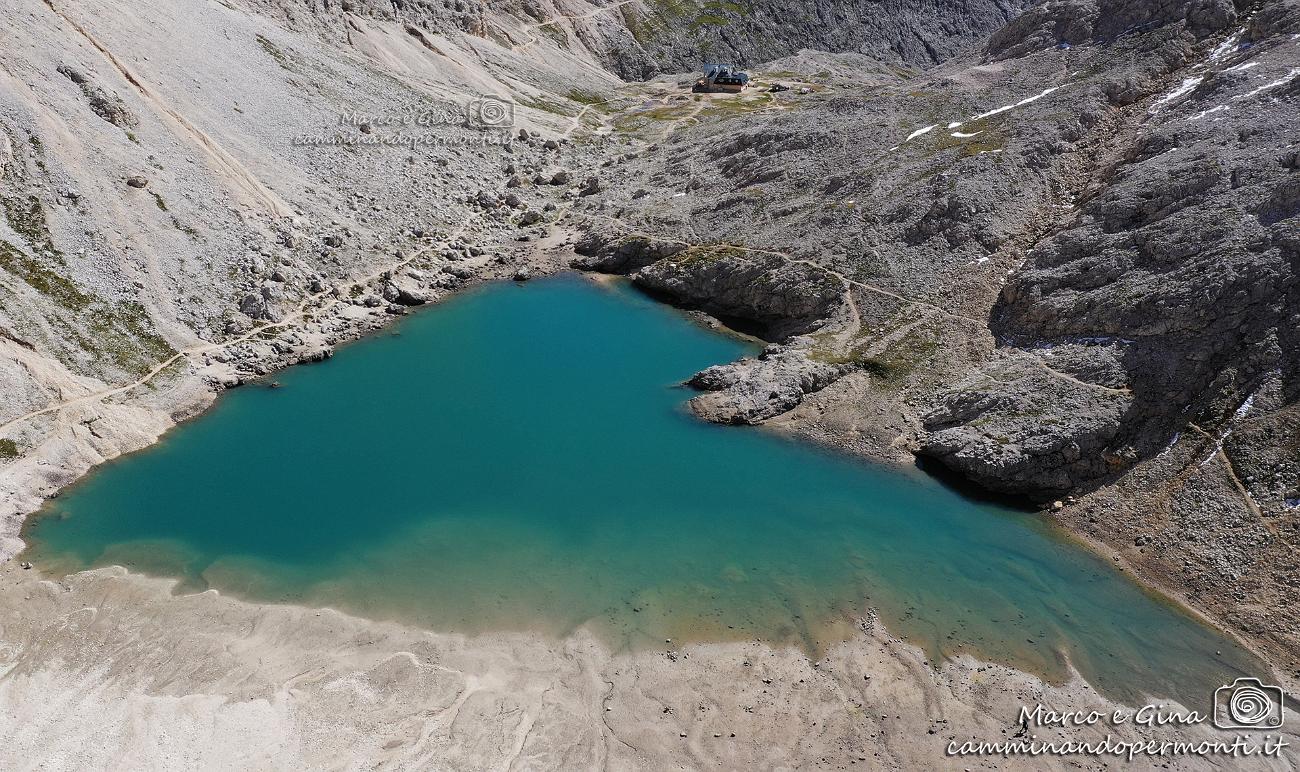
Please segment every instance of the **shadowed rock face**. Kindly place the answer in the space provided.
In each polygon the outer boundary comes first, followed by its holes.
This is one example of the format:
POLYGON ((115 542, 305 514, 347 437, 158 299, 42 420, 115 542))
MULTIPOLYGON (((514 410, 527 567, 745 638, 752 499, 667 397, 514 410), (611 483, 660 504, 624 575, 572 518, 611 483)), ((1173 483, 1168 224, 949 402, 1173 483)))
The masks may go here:
POLYGON ((1172 23, 1178 23, 1192 35, 1201 38, 1223 30, 1235 21, 1238 12, 1230 0, 1160 0, 1050 0, 1031 7, 989 37, 986 49, 990 57, 996 59, 1014 58, 1056 45, 1109 44, 1123 36, 1145 33, 1172 23))
POLYGON ((697 415, 714 422, 736 424, 758 424, 789 411, 803 402, 807 395, 819 391, 843 376, 850 366, 815 361, 806 356, 807 339, 799 339, 790 346, 769 345, 759 357, 742 359, 738 362, 710 367, 689 380, 687 385, 704 393, 692 400, 691 407, 697 415))
POLYGON ((747 66, 794 54, 802 49, 861 53, 883 61, 916 67, 929 67, 982 44, 985 37, 1034 3, 1030 0, 886 0, 879 2, 816 0, 794 4, 777 0, 747 0, 743 3, 696 0, 632 0, 628 2, 558 3, 553 0, 462 0, 427 2, 416 0, 340 0, 320 4, 303 0, 252 0, 258 10, 297 26, 310 25, 346 37, 350 18, 404 23, 407 33, 423 40, 451 29, 512 46, 524 44, 539 33, 562 41, 566 48, 591 50, 610 70, 629 80, 647 79, 659 73, 693 71, 704 61, 726 61, 747 66), (526 26, 522 34, 515 22, 502 23, 503 18, 521 20, 526 26))
POLYGON ((1119 437, 1125 416, 1133 409, 1131 399, 1122 392, 1100 392, 1084 384, 1065 383, 1023 361, 1013 367, 1005 366, 997 373, 1004 382, 996 385, 974 378, 939 398, 936 405, 922 417, 927 430, 919 450, 958 470, 984 487, 1042 498, 1073 489, 1079 479, 1102 477, 1136 459, 1130 448, 1112 454, 1108 449, 1119 437))
POLYGON ((631 5, 622 13, 629 35, 612 44, 610 65, 623 77, 647 77, 659 72, 692 71, 702 61, 728 61, 746 65, 770 61, 805 49, 863 53, 879 60, 920 67, 932 66, 980 44, 988 33, 997 29, 1033 3, 1022 0, 975 0, 966 3, 947 0, 888 0, 868 3, 824 0, 796 3, 768 0, 740 3, 669 2, 650 0, 631 5))
MULTIPOLYGON (((1118 426, 1099 416, 1091 436, 1106 440, 1095 450, 1120 462, 1074 468, 1074 474, 1059 476, 1057 464, 1044 460, 1042 480, 1031 475, 1023 481, 1049 495, 1085 485, 1161 450, 1188 422, 1208 428, 1229 420, 1251 395, 1275 380, 1286 402, 1297 398, 1296 295, 1296 236, 1300 211, 1292 131, 1299 85, 1289 69, 1261 79, 1250 74, 1273 54, 1283 54, 1276 40, 1242 38, 1260 59, 1246 69, 1245 50, 1189 74, 1187 96, 1152 105, 1129 148, 1096 194, 1080 207, 1079 217, 1031 249, 1023 269, 1010 278, 992 314, 992 329, 1008 346, 1043 350, 1085 341, 1070 369, 1104 367, 1122 374, 1116 383, 1131 392, 1131 402, 1118 426)), ((985 423, 1015 423, 1017 412, 978 411, 985 423)), ((934 439, 933 450, 962 467, 952 444, 934 439)), ((979 476, 987 484, 1006 488, 995 476, 979 476)))
POLYGON ((835 278, 813 267, 791 263, 780 256, 721 249, 695 249, 645 267, 632 276, 636 284, 653 292, 666 294, 682 305, 699 308, 717 316, 743 319, 761 325, 769 337, 782 338, 793 332, 807 331, 826 318, 842 302, 843 286, 835 278))

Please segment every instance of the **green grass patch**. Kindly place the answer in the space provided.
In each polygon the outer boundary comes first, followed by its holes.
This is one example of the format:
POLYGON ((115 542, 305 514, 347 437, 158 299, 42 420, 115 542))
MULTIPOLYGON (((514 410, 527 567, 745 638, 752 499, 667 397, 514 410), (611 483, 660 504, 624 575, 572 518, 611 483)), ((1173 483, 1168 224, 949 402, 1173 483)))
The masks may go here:
POLYGON ((577 103, 589 106, 599 105, 608 101, 607 97, 597 93, 591 92, 586 92, 576 88, 570 90, 567 95, 567 98, 577 103))
POLYGON ((630 115, 646 118, 650 120, 665 121, 677 120, 685 117, 692 112, 694 108, 692 105, 683 103, 652 108, 635 112, 630 115))
POLYGON ((555 42, 562 48, 568 48, 570 40, 567 30, 559 23, 542 25, 537 28, 540 33, 555 42))
MULTIPOLYGON (((41 294, 51 299, 64 310, 64 314, 45 314, 48 320, 62 330, 63 339, 73 342, 97 361, 106 361, 128 372, 142 374, 159 362, 176 354, 175 350, 155 331, 151 320, 143 306, 134 302, 110 303, 98 300, 81 290, 70 280, 50 268, 50 261, 33 258, 8 242, 0 241, 0 269, 20 279, 41 294)), ((64 363, 76 366, 76 361, 64 363)))
POLYGON ((34 134, 28 134, 28 140, 32 150, 33 156, 33 160, 38 169, 44 172, 48 173, 48 169, 44 160, 44 147, 42 142, 39 137, 34 134))
POLYGON ((18 457, 20 452, 16 442, 11 439, 0 439, 0 459, 10 460, 18 457))
POLYGON ((74 311, 82 310, 91 303, 92 298, 84 293, 68 278, 51 269, 50 263, 60 264, 57 259, 39 259, 31 256, 8 242, 0 241, 0 267, 9 274, 22 280, 38 292, 54 300, 62 306, 74 311))
POLYGON ((157 208, 163 212, 167 212, 168 208, 164 200, 161 195, 156 192, 152 192, 152 195, 155 201, 157 208))
POLYGON ((7 221, 11 229, 25 240, 30 247, 46 251, 56 255, 60 254, 53 243, 43 209, 39 199, 34 196, 29 196, 25 199, 18 197, 5 197, 0 200, 7 221))
POLYGON ((739 95, 731 97, 715 98, 700 113, 701 118, 713 118, 726 119, 745 115, 762 110, 776 100, 772 93, 762 93, 754 98, 745 98, 739 95))
POLYGON ((729 21, 724 17, 709 13, 705 13, 698 16, 691 22, 689 26, 692 31, 697 30, 703 27, 720 27, 726 25, 729 21))
POLYGON ((574 117, 578 112, 569 105, 559 101, 521 96, 517 96, 515 101, 520 104, 533 109, 568 118, 574 117))
POLYGON ((976 121, 967 122, 955 129, 945 129, 935 138, 935 149, 941 151, 956 148, 959 152, 959 157, 970 157, 985 152, 1004 149, 1007 137, 1001 130, 1002 119, 1000 115, 976 121), (953 131, 969 134, 979 132, 973 137, 951 137, 953 131))
POLYGON ((939 340, 927 331, 913 331, 881 353, 864 357, 861 361, 862 367, 873 375, 889 383, 899 383, 933 354, 939 347, 939 340))
POLYGON ((858 366, 887 385, 897 385, 931 356, 939 347, 939 341, 927 330, 914 330, 882 352, 871 354, 867 353, 879 339, 878 337, 856 343, 846 349, 840 349, 833 333, 827 332, 814 335, 815 345, 809 356, 811 360, 825 364, 858 366))
POLYGON ((263 50, 275 60, 279 66, 286 70, 292 71, 291 62, 288 56, 278 47, 268 39, 258 33, 256 40, 263 50))
POLYGON ((200 234, 198 230, 192 226, 183 223, 173 215, 171 219, 173 227, 195 240, 199 240, 200 234))
POLYGON ((173 356, 176 352, 166 340, 157 334, 146 311, 138 302, 120 302, 112 305, 102 304, 91 317, 88 328, 94 336, 92 352, 100 358, 106 358, 121 369, 131 373, 144 374, 161 362, 173 356))

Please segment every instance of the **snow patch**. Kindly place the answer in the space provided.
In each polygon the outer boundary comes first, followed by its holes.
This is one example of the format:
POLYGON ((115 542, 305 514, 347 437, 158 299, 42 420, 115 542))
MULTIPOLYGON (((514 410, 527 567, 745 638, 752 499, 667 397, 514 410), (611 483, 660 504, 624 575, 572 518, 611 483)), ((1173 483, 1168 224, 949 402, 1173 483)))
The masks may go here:
POLYGON ((1044 90, 1038 94, 1021 100, 1013 104, 1000 107, 980 114, 971 118, 971 122, 979 120, 1024 106, 1051 94, 1060 88, 1060 86, 1054 86, 1044 90))
POLYGON ((1133 345, 1135 340, 1109 336, 1071 336, 1055 341, 1036 341, 1029 345, 1030 350, 1046 351, 1064 346, 1077 345, 1088 346, 1133 345))
POLYGON ((1285 85, 1300 76, 1300 68, 1292 68, 1288 74, 1277 80, 1256 88, 1245 94, 1234 96, 1233 100, 1241 100, 1253 97, 1265 91, 1285 85))
POLYGON ((1203 111, 1187 119, 1190 121, 1198 120, 1208 115, 1219 112, 1225 112, 1231 109, 1226 105, 1220 105, 1203 111))
POLYGON ((1232 428, 1230 427, 1219 436, 1210 454, 1198 465, 1203 468, 1217 455, 1221 452, 1224 441, 1232 434, 1232 428))
POLYGON ((959 132, 955 131, 951 132, 950 136, 957 138, 970 138, 978 135, 982 133, 982 130, 969 133, 959 132))
MULTIPOLYGON (((972 117, 969 121, 976 121, 1006 112, 1032 103, 1058 90, 1061 86, 1054 86, 1045 89, 1039 93, 1021 100, 1015 103, 997 108, 972 117)), ((901 143, 888 149, 889 152, 895 151, 903 144, 938 128, 937 124, 918 129, 909 134, 901 143)), ((969 138, 983 132, 966 133, 953 131, 966 123, 962 121, 953 121, 946 124, 946 129, 952 132, 951 136, 958 138, 969 138)), ((983 151, 984 152, 1002 152, 999 150, 983 151)))
POLYGON ((937 123, 914 131, 905 138, 904 143, 925 134, 936 128, 937 128, 937 123))
POLYGON ((1217 46, 1210 54, 1208 61, 1212 63, 1218 62, 1236 50, 1241 37, 1245 31, 1244 27, 1235 32, 1217 46))
POLYGON ((1164 105, 1189 93, 1204 81, 1204 76, 1198 76, 1193 78, 1187 78, 1177 87, 1164 95, 1154 103, 1151 106, 1148 110, 1149 114, 1154 114, 1164 105))
POLYGON ((1241 419, 1247 415, 1253 407, 1254 402, 1258 392, 1255 392, 1250 395, 1235 412, 1233 420, 1235 421, 1241 419))
POLYGON ((1181 432, 1175 432, 1171 439, 1157 457, 1164 457, 1173 449, 1181 437, 1181 432))
POLYGON ((1222 450, 1224 442, 1233 432, 1234 424, 1242 419, 1253 409, 1254 401, 1264 387, 1260 387, 1246 398, 1234 413, 1233 417, 1228 422, 1228 426, 1219 436, 1211 453, 1201 462, 1200 466, 1205 466, 1216 455, 1222 450))

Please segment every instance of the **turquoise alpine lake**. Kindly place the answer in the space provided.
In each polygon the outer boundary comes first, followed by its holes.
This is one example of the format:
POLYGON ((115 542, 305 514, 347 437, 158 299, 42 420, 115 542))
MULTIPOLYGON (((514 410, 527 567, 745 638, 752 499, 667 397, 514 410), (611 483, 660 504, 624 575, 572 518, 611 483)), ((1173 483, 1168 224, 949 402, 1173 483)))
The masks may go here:
POLYGON ((393 619, 450 632, 532 631, 559 636, 585 626, 617 649, 698 641, 759 639, 818 652, 851 634, 854 622, 873 608, 887 629, 925 648, 934 659, 964 652, 1062 681, 1072 666, 1104 693, 1123 700, 1169 695, 1201 709, 1213 688, 1260 666, 1243 648, 1132 582, 1108 562, 1070 542, 1033 514, 966 497, 921 474, 840 457, 757 429, 708 425, 688 415, 681 381, 704 367, 757 351, 752 343, 710 330, 626 286, 565 275, 522 285, 492 283, 405 319, 388 332, 343 348, 331 361, 278 373, 282 388, 248 387, 224 395, 212 411, 173 430, 157 445, 105 465, 46 506, 27 528, 28 559, 58 574, 111 563, 181 580, 181 591, 210 587, 253 600, 325 605, 372 618, 393 619))

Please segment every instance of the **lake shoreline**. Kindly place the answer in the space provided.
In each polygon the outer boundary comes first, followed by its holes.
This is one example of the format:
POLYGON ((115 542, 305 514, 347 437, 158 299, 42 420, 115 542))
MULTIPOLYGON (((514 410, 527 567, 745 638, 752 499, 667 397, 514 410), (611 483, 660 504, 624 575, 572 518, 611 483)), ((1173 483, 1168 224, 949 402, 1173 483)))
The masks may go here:
MULTIPOLYGON (((872 464, 882 464, 893 467, 909 475, 919 474, 926 477, 931 475, 909 468, 901 458, 882 457, 847 445, 828 442, 826 436, 809 430, 797 421, 773 422, 761 428, 796 443, 810 444, 833 456, 857 458, 872 464)), ((1255 647, 1187 602, 1186 598, 1164 587, 1147 582, 1122 561, 1114 561, 1122 568, 1129 578, 1154 597, 1190 614, 1209 628, 1231 639, 1272 667, 1272 663, 1255 647)), ((166 438, 167 433, 191 418, 207 415, 219 397, 221 392, 210 392, 205 400, 198 400, 198 407, 183 410, 181 418, 148 443, 106 461, 119 460, 135 452, 145 449, 166 438)), ((1102 543, 1089 539, 1049 519, 1051 530, 1058 536, 1068 535, 1068 540, 1094 554, 1113 560, 1117 553, 1104 548, 1102 543)), ((358 334, 341 345, 346 345, 377 336, 390 329, 389 325, 371 328, 359 328, 358 334)), ((490 283, 504 280, 503 275, 492 278, 486 277, 455 293, 447 295, 443 300, 478 290, 490 283)), ((23 534, 39 515, 40 509, 21 518, 19 534, 23 534)), ((578 272, 582 280, 603 284, 610 280, 600 275, 578 272)), ((702 321, 700 312, 691 312, 686 316, 716 331, 721 324, 702 321)), ((67 484, 73 487, 87 477, 84 473, 67 484)), ((273 371, 254 382, 266 382, 277 371, 273 371)), ((440 303, 425 305, 426 310, 440 303)), ((396 316, 391 321, 401 320, 404 316, 396 316)), ((750 340, 747 335, 740 338, 750 340)))
MULTIPOLYGON (((157 503, 170 513, 157 519, 151 497, 102 498, 103 488, 73 491, 50 510, 93 518, 74 528, 49 521, 50 534, 65 533, 46 556, 75 548, 82 557, 69 570, 125 561, 134 571, 187 577, 189 586, 215 586, 249 599, 351 608, 375 619, 398 619, 431 630, 472 632, 533 627, 496 616, 532 595, 498 584, 521 569, 533 574, 541 595, 519 608, 538 608, 538 627, 562 635, 570 617, 578 625, 601 621, 638 639, 787 641, 800 635, 810 653, 843 638, 828 632, 870 603, 893 624, 917 614, 917 623, 898 629, 939 658, 961 650, 1050 678, 1064 677, 1061 662, 1082 655, 1083 671, 1108 695, 1126 680, 1136 689, 1142 662, 1151 667, 1150 686, 1183 693, 1237 656, 1215 663, 1214 648, 1235 649, 1136 595, 1127 578, 1108 576, 1109 566, 1062 547, 1056 531, 1030 516, 1003 518, 995 506, 983 513, 959 493, 942 490, 930 476, 911 471, 901 477, 876 463, 861 464, 832 450, 789 437, 775 444, 738 429, 710 427, 686 416, 661 424, 666 406, 679 413, 681 395, 662 391, 709 362, 729 361, 740 349, 704 332, 688 334, 691 321, 622 284, 612 293, 586 289, 587 279, 575 276, 534 288, 494 287, 490 294, 460 293, 454 306, 435 318, 413 319, 403 331, 335 359, 326 373, 297 370, 284 380, 285 392, 241 391, 222 420, 214 416, 162 453, 116 470, 123 492, 151 490, 150 480, 180 480, 157 503), (530 417, 556 413, 563 427, 616 425, 618 416, 638 427, 636 440, 605 429, 568 449, 577 463, 609 441, 656 449, 650 455, 614 453, 643 474, 676 474, 686 498, 645 498, 660 512, 681 513, 665 531, 691 534, 728 511, 748 513, 749 540, 707 530, 689 540, 737 546, 707 557, 676 541, 676 552, 633 555, 625 583, 603 575, 601 553, 617 554, 626 524, 595 531, 613 539, 597 554, 564 552, 568 537, 548 532, 546 516, 524 528, 490 516, 467 531, 454 518, 429 532, 398 530, 378 519, 354 535, 355 525, 341 525, 343 542, 300 565, 301 535, 244 524, 235 512, 291 511, 302 490, 287 499, 265 497, 286 488, 282 477, 245 476, 251 498, 231 497, 229 513, 189 506, 197 514, 174 518, 170 506, 193 490, 215 490, 234 476, 277 467, 273 459, 289 457, 322 410, 329 415, 348 413, 362 435, 338 437, 348 449, 370 436, 369 427, 390 423, 391 410, 410 417, 404 431, 425 438, 503 432, 497 440, 515 448, 510 427, 523 426, 524 437, 565 435, 567 431, 530 417), (410 574, 413 556, 378 548, 393 533, 406 534, 397 541, 445 550, 447 544, 484 544, 481 529, 504 529, 492 538, 512 543, 513 569, 443 565, 456 579, 410 574), (1137 612, 1188 633, 1184 642, 1167 642, 1197 664, 1173 667, 1170 658, 1116 637, 1105 609, 1131 602, 1137 612), (909 563, 945 555, 953 539, 982 546, 975 566, 957 558, 938 575, 967 586, 958 600, 940 600, 932 590, 902 580, 891 550, 909 563), (426 606, 383 594, 384 581, 451 590, 451 596, 483 600, 426 606), (481 395, 458 411, 468 424, 440 411, 434 424, 416 421, 419 403, 452 404, 460 393, 481 395), (792 483, 778 499, 749 477, 775 463, 792 483), (132 523, 142 521, 222 523, 220 537, 203 526, 194 535, 132 523), (1057 585, 1068 575, 1084 581, 1100 568, 1100 580, 1081 602, 1057 585), (770 522, 774 505, 781 521, 810 517, 814 536, 803 536, 770 522), (681 456, 692 471, 719 464, 704 487, 694 487, 697 473, 652 459, 681 456), (899 506, 928 514, 922 532, 901 526, 899 506), (619 372, 618 357, 630 357, 637 378, 604 381, 596 374, 619 372), (586 574, 606 588, 589 600, 571 584, 586 574), (1034 590, 1016 590, 1012 573, 1040 571, 1034 590), (511 374, 502 383, 532 383, 525 391, 494 394, 501 374, 511 374), (444 365, 468 356, 465 382, 444 365), (1096 656, 1119 645, 1117 664, 1099 664, 1096 656), (573 345, 566 334, 584 341, 570 357, 550 360, 573 345), (744 566, 735 578, 712 575, 723 566, 744 566), (562 376, 585 373, 582 392, 562 376), (1028 611, 1055 597, 1062 609, 1028 611), (555 609, 550 593, 578 604, 555 609), (503 425, 496 418, 518 408, 525 411, 503 425), (170 538, 181 551, 165 561, 170 538), (394 364, 402 379, 381 378, 394 364), (168 457, 174 461, 160 469, 150 461, 168 457), (254 448, 280 448, 264 459, 254 448), (589 566, 573 573, 552 565, 589 566), (475 349, 447 342, 477 340, 475 349), (747 487, 759 499, 736 498, 747 487), (98 534, 82 545, 76 533, 98 534), (650 614, 635 613, 652 598, 650 614), (470 407, 486 398, 484 414, 470 407), (1034 537, 1018 523, 1034 523, 1034 537), (872 545, 887 537, 878 556, 872 545), (720 500, 707 491, 730 491, 720 500)), ((463 457, 478 459, 433 486, 442 501, 493 501, 486 510, 511 511, 512 503, 491 498, 474 470, 492 470, 504 462, 492 442, 468 457, 474 445, 460 445, 447 459, 411 448, 431 469, 458 469, 463 457), (462 492, 451 479, 471 480, 462 492)), ((588 497, 564 483, 572 469, 523 458, 518 468, 538 471, 515 481, 554 509, 600 512, 616 499, 588 497), (532 478, 549 481, 535 491, 532 478)), ((368 495, 334 513, 313 509, 317 539, 370 507, 368 495)), ((428 490, 407 490, 382 474, 363 486, 402 501, 422 500, 428 490)), ((655 544, 660 536, 631 527, 639 545, 655 544)), ((657 521, 648 511, 632 522, 657 521)), ((49 567, 38 549, 31 560, 49 567)))
MULTIPOLYGON (((176 596, 174 582, 104 568, 53 582, 9 563, 0 569, 0 615, 9 645, 0 655, 10 674, 0 682, 1 725, 12 739, 0 755, 12 767, 39 747, 93 730, 100 739, 75 751, 83 767, 116 758, 156 767, 164 748, 200 752, 240 737, 248 766, 319 766, 324 763, 418 765, 431 754, 487 766, 525 759, 567 766, 765 766, 850 765, 964 769, 979 759, 947 754, 950 742, 1006 740, 1017 732, 1019 710, 1040 704, 1059 710, 1119 710, 1076 677, 1056 687, 1011 669, 961 656, 934 668, 919 651, 872 623, 815 662, 794 651, 757 644, 703 644, 635 653, 613 654, 582 630, 556 643, 520 633, 466 637, 438 634, 323 610, 246 603, 213 591, 176 596), (116 652, 111 670, 96 665, 103 650, 116 652), (52 688, 62 694, 56 708, 46 698, 52 688)), ((1118 739, 1195 739, 1216 736, 1209 727, 1147 729, 1130 724, 1118 727, 1034 728, 1039 739, 1095 739, 1109 731, 1118 739)), ((1073 768, 1070 757, 1014 757, 999 764, 1004 768, 1073 768)), ((1198 768, 1191 756, 1179 767, 1198 768)))
MULTIPOLYGON (((0 565, 13 559, 26 547, 20 538, 27 518, 101 464, 150 448, 175 427, 207 413, 225 391, 269 380, 277 373, 296 366, 315 364, 332 357, 336 349, 383 334, 409 314, 436 307, 449 298, 491 283, 511 280, 523 265, 540 276, 564 271, 568 268, 535 253, 521 263, 479 261, 478 270, 466 274, 455 289, 396 315, 377 309, 360 316, 339 315, 333 342, 321 339, 301 316, 264 326, 282 336, 303 335, 307 343, 285 356, 277 355, 255 362, 262 374, 239 378, 233 363, 221 363, 204 356, 205 365, 191 362, 188 371, 166 384, 169 392, 160 399, 138 387, 126 403, 104 400, 54 411, 52 420, 44 415, 29 420, 55 423, 56 433, 0 470, 0 565), (90 412, 101 425, 94 434, 76 432, 76 419, 90 412)), ((451 242, 450 238, 428 248, 433 249, 451 242)), ((373 284, 375 276, 361 281, 373 284)))

